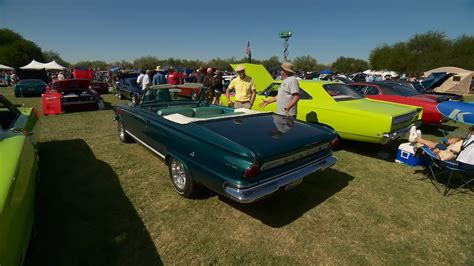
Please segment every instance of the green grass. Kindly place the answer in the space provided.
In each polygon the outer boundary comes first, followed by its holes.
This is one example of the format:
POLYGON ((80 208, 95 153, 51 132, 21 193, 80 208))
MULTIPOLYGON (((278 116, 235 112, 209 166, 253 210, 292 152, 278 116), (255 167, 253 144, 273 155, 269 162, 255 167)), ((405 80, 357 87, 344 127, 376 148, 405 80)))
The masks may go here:
MULTIPOLYGON (((113 120, 113 113, 110 109, 101 111, 79 112, 41 118, 41 133, 40 160, 41 182, 38 188, 36 230, 27 260, 27 265, 130 265, 179 264, 236 264, 241 263, 264 264, 474 264, 474 193, 458 193, 449 197, 442 197, 429 181, 423 180, 422 168, 412 168, 392 162, 398 143, 386 146, 357 143, 345 143, 342 150, 334 152, 340 161, 331 169, 308 176, 301 186, 250 205, 240 205, 208 192, 199 199, 191 200, 182 198, 175 193, 169 179, 167 166, 139 144, 122 144, 118 141, 116 124, 113 120), (381 159, 382 152, 388 153, 390 158, 381 159)), ((10 88, 0 88, 0 92, 14 102, 41 109, 40 98, 15 99, 10 88)), ((437 140, 440 136, 434 128, 421 128, 429 139, 437 140)), ((445 128, 454 129, 459 133, 466 129, 450 122, 445 128)), ((111 94, 103 96, 107 102, 114 104, 118 101, 111 94)))

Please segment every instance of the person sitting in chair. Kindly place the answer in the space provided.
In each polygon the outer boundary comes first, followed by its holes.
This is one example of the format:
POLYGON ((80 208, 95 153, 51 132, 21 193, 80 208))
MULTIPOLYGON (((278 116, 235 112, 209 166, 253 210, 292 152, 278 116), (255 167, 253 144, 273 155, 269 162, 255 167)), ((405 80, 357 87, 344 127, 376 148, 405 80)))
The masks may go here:
POLYGON ((462 163, 465 168, 474 169, 474 145, 470 145, 474 143, 474 126, 471 126, 469 129, 470 134, 463 139, 459 138, 449 138, 447 145, 430 141, 422 138, 420 130, 416 130, 414 126, 410 129, 409 142, 415 144, 415 148, 420 145, 426 146, 432 150, 438 157, 442 161, 455 159, 458 162, 462 163))

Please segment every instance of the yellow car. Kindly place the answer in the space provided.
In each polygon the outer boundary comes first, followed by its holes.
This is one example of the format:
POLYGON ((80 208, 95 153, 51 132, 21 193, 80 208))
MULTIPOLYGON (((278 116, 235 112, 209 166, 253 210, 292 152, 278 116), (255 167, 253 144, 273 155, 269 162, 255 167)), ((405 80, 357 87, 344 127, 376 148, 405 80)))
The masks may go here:
MULTIPOLYGON (((324 81, 299 80, 300 90, 300 99, 298 103, 298 110, 297 119, 309 122, 323 124, 335 130, 340 138, 350 140, 384 144, 404 136, 412 125, 421 125, 422 108, 413 106, 379 101, 365 98, 344 84, 324 81)), ((275 96, 282 81, 275 81, 262 65, 250 64, 245 64, 246 74, 254 79, 257 91, 257 95, 252 109, 266 111, 276 111, 276 103, 270 103, 262 109, 259 105, 264 99, 275 96)), ((226 95, 222 94, 220 100, 222 105, 227 105, 226 95)), ((238 65, 231 65, 234 69, 238 65)))

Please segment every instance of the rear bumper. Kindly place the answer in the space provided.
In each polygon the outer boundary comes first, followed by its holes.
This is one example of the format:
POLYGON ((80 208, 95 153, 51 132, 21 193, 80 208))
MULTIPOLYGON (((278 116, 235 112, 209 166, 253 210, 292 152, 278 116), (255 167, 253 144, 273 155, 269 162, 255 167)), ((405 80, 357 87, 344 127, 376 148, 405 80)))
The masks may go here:
POLYGON ((418 121, 413 124, 407 127, 396 130, 389 133, 387 133, 383 134, 383 136, 381 144, 386 144, 390 142, 391 141, 404 137, 406 137, 406 135, 412 126, 416 126, 417 127, 421 126, 422 122, 420 121, 418 121))
POLYGON ((240 203, 250 203, 262 198, 273 193, 286 186, 298 181, 308 175, 317 171, 323 170, 335 164, 337 160, 334 156, 330 156, 311 162, 291 172, 282 175, 264 183, 256 185, 251 187, 243 188, 238 188, 230 186, 225 186, 225 192, 227 196, 236 201, 240 203))

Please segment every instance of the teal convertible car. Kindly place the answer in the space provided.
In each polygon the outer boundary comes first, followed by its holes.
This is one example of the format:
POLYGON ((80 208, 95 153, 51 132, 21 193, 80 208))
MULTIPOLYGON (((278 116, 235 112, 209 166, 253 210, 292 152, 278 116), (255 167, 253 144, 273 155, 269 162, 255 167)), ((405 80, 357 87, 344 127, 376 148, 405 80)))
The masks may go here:
POLYGON ((255 201, 281 189, 287 189, 301 183, 304 177, 314 172, 328 168, 337 161, 332 155, 330 144, 335 138, 334 131, 325 127, 288 119, 270 112, 263 112, 209 105, 203 101, 205 88, 195 89, 192 95, 183 90, 189 86, 185 84, 179 86, 159 85, 145 91, 137 104, 118 104, 115 108, 119 137, 122 142, 130 142, 134 140, 142 144, 160 157, 168 164, 171 180, 177 192, 184 197, 193 197, 199 186, 203 186, 238 202, 247 203, 255 201))
POLYGON ((0 265, 21 265, 24 259, 28 245, 33 223, 34 205, 34 199, 38 166, 37 144, 38 136, 38 117, 35 111, 31 108, 18 108, 13 105, 4 97, 0 94, 0 265))

